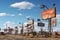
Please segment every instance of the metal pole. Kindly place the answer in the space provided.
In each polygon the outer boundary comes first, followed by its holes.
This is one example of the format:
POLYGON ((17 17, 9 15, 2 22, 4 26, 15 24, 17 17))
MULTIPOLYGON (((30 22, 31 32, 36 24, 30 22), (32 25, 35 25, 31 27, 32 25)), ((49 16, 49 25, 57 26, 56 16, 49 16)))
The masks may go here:
POLYGON ((52 18, 48 19, 48 27, 49 33, 51 36, 52 32, 51 21, 51 19, 52 18))
POLYGON ((7 25, 9 24, 6 24, 6 34, 7 32, 7 25))
POLYGON ((41 26, 41 34, 42 36, 43 29, 41 26))

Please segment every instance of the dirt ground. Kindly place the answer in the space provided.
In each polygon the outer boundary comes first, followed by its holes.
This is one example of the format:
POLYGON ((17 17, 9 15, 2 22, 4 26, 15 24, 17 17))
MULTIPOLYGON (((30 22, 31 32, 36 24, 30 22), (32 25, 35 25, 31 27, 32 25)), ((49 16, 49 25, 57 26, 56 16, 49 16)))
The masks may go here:
POLYGON ((25 37, 18 35, 0 35, 0 40, 60 40, 60 38, 30 38, 23 36, 25 37))

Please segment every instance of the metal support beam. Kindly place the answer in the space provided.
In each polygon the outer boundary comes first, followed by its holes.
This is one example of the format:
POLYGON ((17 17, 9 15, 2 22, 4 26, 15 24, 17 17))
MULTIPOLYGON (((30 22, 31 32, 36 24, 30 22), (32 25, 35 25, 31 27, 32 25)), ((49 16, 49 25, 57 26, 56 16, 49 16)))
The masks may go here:
POLYGON ((49 33, 51 36, 52 32, 51 21, 51 19, 48 19, 48 27, 49 33))

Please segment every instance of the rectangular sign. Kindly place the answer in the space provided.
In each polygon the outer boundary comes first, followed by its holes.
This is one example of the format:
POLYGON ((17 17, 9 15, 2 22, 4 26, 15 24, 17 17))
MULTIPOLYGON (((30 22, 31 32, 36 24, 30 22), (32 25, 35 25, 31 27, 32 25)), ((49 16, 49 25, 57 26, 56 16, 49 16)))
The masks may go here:
POLYGON ((38 22, 38 24, 37 25, 41 27, 44 27, 46 25, 43 23, 38 22))
POLYGON ((51 24, 52 26, 56 26, 56 19, 52 19, 51 24))
POLYGON ((42 13, 42 19, 47 19, 52 18, 56 16, 56 8, 51 8, 47 10, 44 10, 42 13))

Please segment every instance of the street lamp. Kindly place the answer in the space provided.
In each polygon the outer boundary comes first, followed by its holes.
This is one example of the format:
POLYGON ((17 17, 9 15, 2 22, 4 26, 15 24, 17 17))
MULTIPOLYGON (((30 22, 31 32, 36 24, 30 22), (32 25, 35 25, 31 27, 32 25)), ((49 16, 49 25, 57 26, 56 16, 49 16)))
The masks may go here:
POLYGON ((54 2, 53 6, 55 7, 56 4, 54 2))
POLYGON ((46 7, 44 6, 46 5, 41 5, 40 7, 41 9, 46 7))
POLYGON ((41 9, 46 7, 48 10, 48 7, 44 5, 41 5, 40 7, 41 9))

